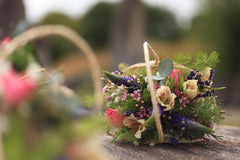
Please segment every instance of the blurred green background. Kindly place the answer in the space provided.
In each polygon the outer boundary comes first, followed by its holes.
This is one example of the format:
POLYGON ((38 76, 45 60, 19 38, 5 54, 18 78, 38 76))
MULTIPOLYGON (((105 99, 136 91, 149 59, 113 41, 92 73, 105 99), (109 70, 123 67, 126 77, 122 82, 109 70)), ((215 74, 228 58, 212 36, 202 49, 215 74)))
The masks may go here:
MULTIPOLYGON (((222 101, 222 108, 227 111, 226 118, 221 124, 240 126, 240 98, 239 94, 240 86, 240 23, 239 19, 240 15, 240 0, 206 0, 198 3, 199 6, 194 15, 188 22, 182 20, 173 11, 161 6, 147 4, 139 0, 123 0, 116 2, 97 2, 82 15, 73 17, 66 14, 64 12, 54 11, 47 13, 42 19, 37 22, 31 23, 27 21, 22 0, 2 0, 0 4, 0 37, 2 40, 4 36, 12 34, 14 36, 28 28, 36 25, 47 24, 61 24, 70 27, 86 39, 96 53, 102 69, 106 69, 112 71, 117 68, 118 64, 122 62, 126 62, 130 65, 139 62, 143 62, 143 56, 142 43, 147 40, 150 43, 161 58, 168 57, 172 57, 178 53, 189 53, 193 54, 200 50, 207 52, 216 51, 220 53, 220 62, 216 69, 216 77, 214 83, 215 87, 227 86, 227 89, 217 92, 218 96, 222 101)), ((83 55, 79 53, 75 46, 63 39, 58 37, 52 37, 34 41, 36 53, 42 65, 47 68, 56 68, 60 70, 65 77, 65 84, 76 91, 80 97, 85 97, 93 94, 93 87, 87 61, 83 55)))

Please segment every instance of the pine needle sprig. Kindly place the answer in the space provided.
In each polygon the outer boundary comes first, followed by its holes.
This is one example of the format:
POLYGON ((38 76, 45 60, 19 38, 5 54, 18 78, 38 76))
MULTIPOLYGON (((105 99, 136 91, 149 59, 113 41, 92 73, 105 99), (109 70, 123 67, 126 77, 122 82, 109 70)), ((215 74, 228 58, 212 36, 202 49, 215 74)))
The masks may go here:
POLYGON ((185 65, 187 67, 192 69, 196 69, 200 71, 204 69, 206 67, 212 67, 210 68, 216 67, 216 65, 219 61, 219 53, 218 53, 215 51, 214 51, 209 54, 208 54, 204 52, 197 52, 197 53, 192 55, 188 53, 184 54, 178 54, 174 56, 174 61, 179 64, 185 65))

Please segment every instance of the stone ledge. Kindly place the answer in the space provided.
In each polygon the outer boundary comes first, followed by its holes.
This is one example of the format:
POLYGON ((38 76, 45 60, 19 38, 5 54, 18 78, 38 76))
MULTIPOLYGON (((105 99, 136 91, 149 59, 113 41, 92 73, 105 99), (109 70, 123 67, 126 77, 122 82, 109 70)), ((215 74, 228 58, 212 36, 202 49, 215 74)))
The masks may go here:
POLYGON ((157 160, 162 159, 173 160, 178 159, 205 160, 209 159, 214 160, 227 160, 227 159, 231 160, 240 159, 240 127, 224 126, 218 126, 216 129, 216 135, 223 136, 221 141, 210 140, 206 145, 204 142, 198 142, 191 144, 180 144, 175 146, 171 144, 159 144, 152 147, 148 145, 144 145, 136 146, 132 144, 115 141, 115 143, 111 144, 112 137, 107 136, 103 136, 100 141, 100 145, 106 152, 110 154, 111 158, 117 160, 127 160, 125 159, 132 160, 157 160))

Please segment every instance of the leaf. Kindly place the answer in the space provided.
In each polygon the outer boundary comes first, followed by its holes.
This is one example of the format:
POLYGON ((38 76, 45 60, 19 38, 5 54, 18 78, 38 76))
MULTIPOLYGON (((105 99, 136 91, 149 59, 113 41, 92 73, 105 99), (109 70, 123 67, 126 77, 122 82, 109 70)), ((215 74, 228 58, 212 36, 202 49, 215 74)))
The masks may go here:
POLYGON ((112 139, 111 144, 113 144, 116 140, 122 133, 122 130, 120 130, 116 136, 112 139))
POLYGON ((172 72, 173 68, 173 63, 171 59, 167 58, 166 58, 161 61, 160 62, 158 68, 159 74, 160 72, 161 77, 165 77, 169 76, 172 72))
POLYGON ((222 90, 227 88, 225 87, 213 88, 205 87, 211 90, 222 90))
POLYGON ((173 88, 176 77, 177 74, 176 73, 173 79, 169 85, 169 87, 172 91, 172 87, 173 88))
POLYGON ((183 136, 185 139, 189 140, 193 140, 200 139, 204 137, 205 133, 197 130, 189 130, 189 131, 184 133, 183 136))
POLYGON ((152 76, 153 81, 154 80, 158 80, 159 81, 165 79, 165 77, 157 76, 152 76))
POLYGON ((151 116, 147 119, 145 125, 146 123, 146 127, 150 127, 154 125, 155 122, 155 118, 153 113, 152 116, 151 116))
POLYGON ((182 75, 178 72, 177 75, 178 73, 179 80, 177 85, 179 90, 182 91, 183 91, 183 86, 184 80, 182 75))

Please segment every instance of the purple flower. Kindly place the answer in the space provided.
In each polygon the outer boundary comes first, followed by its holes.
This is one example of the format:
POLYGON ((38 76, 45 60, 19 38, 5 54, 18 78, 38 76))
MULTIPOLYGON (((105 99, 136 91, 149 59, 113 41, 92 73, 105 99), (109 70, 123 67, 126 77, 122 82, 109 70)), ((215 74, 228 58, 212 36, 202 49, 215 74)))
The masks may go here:
POLYGON ((126 100, 127 96, 127 93, 125 91, 122 96, 121 94, 122 101, 126 100))
POLYGON ((132 94, 131 92, 131 98, 132 96, 134 100, 139 101, 140 101, 141 97, 141 93, 140 93, 136 90, 134 90, 132 94))
POLYGON ((132 77, 135 81, 136 78, 136 75, 132 75, 132 77))
POLYGON ((106 77, 110 80, 111 80, 111 82, 119 86, 122 85, 126 86, 127 87, 129 92, 132 93, 133 93, 133 90, 140 89, 140 85, 139 87, 132 78, 124 76, 119 76, 114 74, 108 73, 110 72, 103 71, 103 73, 105 76, 106 77))
POLYGON ((211 129, 213 129, 213 124, 211 122, 209 125, 210 130, 211 129))
MULTIPOLYGON (((162 116, 164 112, 164 108, 162 107, 160 103, 158 103, 159 116, 161 117, 162 116)), ((154 115, 154 107, 152 107, 152 115, 154 115)))
POLYGON ((112 100, 111 99, 111 96, 107 96, 106 99, 108 101, 112 100))
POLYGON ((181 98, 179 99, 179 103, 182 103, 185 108, 186 106, 186 105, 190 103, 190 98, 186 95, 181 95, 181 98))
POLYGON ((154 87, 155 91, 161 87, 159 86, 161 86, 159 82, 155 84, 154 83, 154 87))
POLYGON ((147 118, 149 118, 151 115, 151 110, 147 110, 146 108, 142 107, 141 106, 138 112, 136 112, 136 116, 142 119, 147 118))
POLYGON ((107 91, 107 87, 105 87, 107 86, 103 87, 103 93, 106 93, 107 91))
POLYGON ((205 134, 210 134, 214 132, 209 128, 203 125, 186 118, 185 116, 184 118, 184 116, 174 112, 172 112, 172 113, 168 115, 171 116, 171 119, 168 121, 172 124, 178 125, 180 127, 185 127, 186 129, 193 130, 197 132, 205 134), (183 122, 185 123, 182 123, 183 122))
POLYGON ((179 143, 175 136, 171 136, 169 140, 170 140, 170 141, 173 145, 177 145, 179 143))

